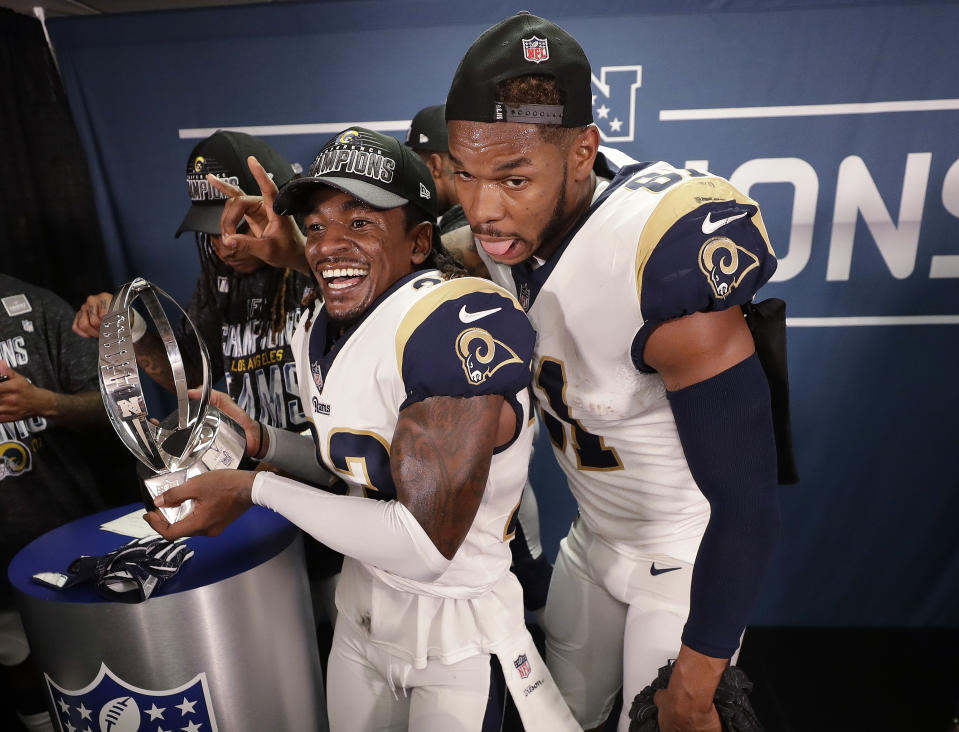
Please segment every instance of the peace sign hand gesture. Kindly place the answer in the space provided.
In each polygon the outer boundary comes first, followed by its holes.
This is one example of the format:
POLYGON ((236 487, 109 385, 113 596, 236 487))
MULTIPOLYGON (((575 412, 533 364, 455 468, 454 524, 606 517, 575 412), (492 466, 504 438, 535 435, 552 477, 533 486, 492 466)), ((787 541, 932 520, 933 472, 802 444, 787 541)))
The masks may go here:
POLYGON ((278 191, 275 184, 254 156, 250 156, 247 160, 250 169, 260 189, 262 196, 247 195, 239 188, 211 174, 207 174, 207 182, 228 197, 220 222, 223 249, 225 253, 249 254, 275 267, 290 268, 309 274, 310 270, 304 254, 305 237, 297 226, 292 216, 280 216, 273 211, 273 203, 278 191), (238 233, 237 228, 245 219, 249 225, 249 233, 238 233))

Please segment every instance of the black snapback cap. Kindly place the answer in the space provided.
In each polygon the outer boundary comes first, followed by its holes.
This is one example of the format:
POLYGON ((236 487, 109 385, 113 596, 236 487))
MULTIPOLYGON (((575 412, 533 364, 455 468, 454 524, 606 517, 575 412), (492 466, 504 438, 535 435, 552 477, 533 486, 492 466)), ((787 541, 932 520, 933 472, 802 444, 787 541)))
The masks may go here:
POLYGON ((360 127, 351 127, 336 135, 324 145, 311 166, 308 176, 292 181, 280 190, 274 201, 274 210, 281 215, 309 212, 310 196, 317 187, 330 186, 345 192, 378 209, 390 209, 411 203, 426 212, 433 221, 437 215, 436 189, 431 173, 422 159, 408 147, 394 137, 360 127))
POLYGON ((582 48, 572 36, 552 22, 523 11, 488 28, 471 46, 456 70, 446 102, 446 120, 462 120, 480 122, 515 122, 559 125, 563 127, 581 127, 593 122, 590 65, 582 48), (552 77, 565 96, 563 105, 507 104, 496 98, 496 87, 499 82, 525 75, 544 75, 552 77))
POLYGON ((227 197, 207 182, 206 175, 210 173, 238 187, 249 195, 261 195, 260 189, 247 164, 247 157, 254 155, 279 188, 294 178, 294 167, 263 140, 241 132, 219 130, 196 145, 191 153, 187 163, 186 178, 188 190, 192 204, 174 236, 178 237, 185 231, 196 231, 215 235, 220 233, 220 219, 227 197))
POLYGON ((445 105, 437 105, 427 107, 421 110, 414 116, 407 134, 406 144, 415 150, 420 150, 432 152, 448 152, 448 136, 445 115, 445 105))

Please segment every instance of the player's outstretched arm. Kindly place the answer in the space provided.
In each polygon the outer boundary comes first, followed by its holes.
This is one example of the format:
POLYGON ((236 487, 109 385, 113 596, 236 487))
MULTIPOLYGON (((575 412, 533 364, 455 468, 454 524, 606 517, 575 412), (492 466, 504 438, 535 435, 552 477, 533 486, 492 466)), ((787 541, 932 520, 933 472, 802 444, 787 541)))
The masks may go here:
POLYGON ((693 569, 690 612, 683 634, 683 645, 667 690, 657 692, 655 701, 660 710, 660 728, 666 732, 689 729, 720 730, 712 700, 723 670, 738 645, 778 533, 778 500, 776 492, 776 458, 768 383, 755 355, 753 342, 739 306, 728 310, 690 315, 658 326, 647 341, 643 359, 662 375, 686 458, 693 476, 711 506, 711 515, 693 569))
POLYGON ((468 398, 430 397, 402 410, 393 438, 391 456, 394 481, 397 486, 397 501, 376 501, 356 496, 333 495, 290 479, 263 471, 256 473, 221 470, 204 474, 166 492, 154 502, 159 506, 177 505, 188 498, 194 499, 193 513, 171 527, 158 512, 147 513, 147 521, 158 533, 169 538, 201 534, 217 535, 254 502, 282 514, 330 548, 404 577, 431 582, 442 574, 465 537, 482 498, 494 447, 508 441, 515 429, 515 416, 499 394, 468 398))
POLYGON ((273 202, 278 191, 275 184, 254 156, 250 156, 247 162, 263 196, 248 196, 240 189, 210 174, 206 177, 208 182, 228 197, 221 218, 222 245, 227 252, 237 251, 255 256, 272 266, 295 269, 307 274, 311 273, 305 257, 305 238, 297 226, 292 216, 280 216, 273 211, 273 202), (250 234, 238 233, 238 228, 244 220, 250 225, 250 234))
POLYGON ((466 398, 430 397, 403 410, 394 433, 391 450, 394 483, 398 486, 397 500, 376 500, 350 495, 335 495, 263 470, 254 475, 223 470, 205 474, 163 494, 162 505, 172 505, 168 499, 195 498, 194 513, 171 528, 158 514, 149 514, 148 521, 162 535, 178 536, 222 530, 218 517, 232 520, 252 502, 280 513, 324 544, 344 554, 403 577, 430 583, 443 574, 467 533, 482 498, 494 446, 508 441, 515 429, 515 416, 500 395, 466 398), (212 495, 217 477, 224 473, 224 495, 212 495))
POLYGON ((510 425, 504 436, 499 434, 500 418, 506 403, 500 394, 468 398, 432 397, 406 407, 400 414, 391 447, 391 467, 399 501, 409 510, 438 550, 446 559, 452 559, 469 530, 483 496, 494 447, 508 440, 515 426, 515 418, 510 410, 510 425))

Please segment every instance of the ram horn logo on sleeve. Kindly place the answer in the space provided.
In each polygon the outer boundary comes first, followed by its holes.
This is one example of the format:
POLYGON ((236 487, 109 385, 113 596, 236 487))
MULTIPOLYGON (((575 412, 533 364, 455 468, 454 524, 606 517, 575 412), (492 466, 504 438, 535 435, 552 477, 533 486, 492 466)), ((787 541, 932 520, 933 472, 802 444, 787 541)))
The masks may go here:
POLYGON ((736 244, 727 237, 712 237, 703 244, 699 253, 699 267, 708 280, 717 298, 724 299, 730 295, 748 273, 759 266, 759 259, 755 254, 736 244))
POLYGON ((503 366, 512 363, 523 363, 514 351, 501 341, 494 339, 489 332, 481 328, 468 328, 458 335, 456 341, 456 352, 461 361, 465 373, 470 383, 475 386, 484 382, 503 366))

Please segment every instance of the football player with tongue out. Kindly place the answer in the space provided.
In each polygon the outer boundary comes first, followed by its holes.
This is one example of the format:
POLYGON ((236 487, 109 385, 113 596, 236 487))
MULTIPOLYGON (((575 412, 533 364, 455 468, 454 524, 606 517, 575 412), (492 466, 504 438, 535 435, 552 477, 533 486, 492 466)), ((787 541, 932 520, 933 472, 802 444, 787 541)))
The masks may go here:
POLYGON ((618 151, 602 148, 591 110, 595 101, 589 62, 577 41, 559 26, 524 11, 489 28, 469 47, 454 76, 446 103, 449 149, 457 193, 493 281, 515 294, 537 331, 533 368, 533 387, 557 457, 580 509, 557 558, 546 608, 547 662, 578 722, 587 729, 603 726, 622 688, 624 704, 618 730, 628 729, 630 702, 671 658, 676 660, 668 687, 655 695, 660 730, 720 730, 713 694, 727 665, 735 655, 779 530, 777 479, 791 477, 787 430, 775 436, 770 384, 785 386, 784 375, 765 371, 743 311, 753 312, 752 298, 777 265, 757 204, 718 176, 665 163, 637 163, 618 151))

